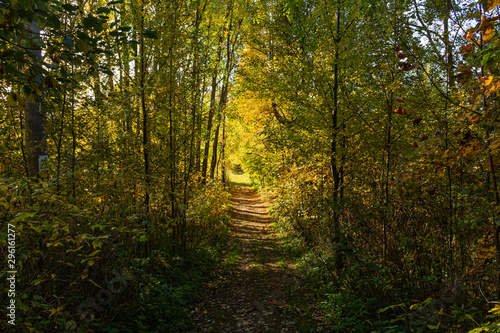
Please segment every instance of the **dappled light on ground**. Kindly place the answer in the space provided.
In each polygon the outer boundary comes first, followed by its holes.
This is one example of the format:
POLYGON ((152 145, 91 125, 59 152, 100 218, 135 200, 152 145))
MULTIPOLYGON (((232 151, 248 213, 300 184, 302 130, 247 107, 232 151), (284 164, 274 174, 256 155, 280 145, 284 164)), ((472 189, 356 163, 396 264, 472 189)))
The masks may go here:
MULTIPOLYGON (((271 218, 267 212, 268 205, 260 199, 251 186, 234 186, 232 190, 232 222, 231 227, 232 233, 233 251, 227 256, 225 265, 219 269, 215 280, 207 286, 201 301, 197 304, 194 312, 196 328, 189 332, 299 332, 309 320, 300 315, 297 311, 287 304, 288 290, 301 288, 301 280, 294 274, 293 265, 281 262, 278 265, 279 245, 271 230, 271 218)), ((313 324, 306 331, 323 331, 313 324)))

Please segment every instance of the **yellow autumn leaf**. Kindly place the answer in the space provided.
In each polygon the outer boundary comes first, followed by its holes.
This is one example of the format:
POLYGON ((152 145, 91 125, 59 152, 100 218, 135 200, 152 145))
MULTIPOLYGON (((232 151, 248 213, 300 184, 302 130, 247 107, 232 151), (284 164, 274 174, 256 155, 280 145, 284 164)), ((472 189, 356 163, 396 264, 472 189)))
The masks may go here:
POLYGON ((31 283, 31 284, 35 286, 43 282, 45 280, 39 279, 36 280, 31 283))
POLYGON ((485 10, 488 11, 489 11, 500 5, 500 0, 487 0, 485 4, 485 10))
POLYGON ((82 246, 77 247, 79 248, 74 249, 70 249, 66 250, 66 253, 79 251, 80 250, 84 247, 82 246))
POLYGON ((97 287, 101 289, 103 288, 98 284, 92 280, 91 279, 87 279, 87 280, 97 287))
POLYGON ((491 75, 487 76, 485 76, 479 79, 479 81, 483 84, 481 85, 486 86, 490 85, 493 80, 493 76, 491 75))
POLYGON ((417 303, 412 305, 411 304, 410 311, 414 311, 413 310, 421 305, 420 303, 417 303))
POLYGON ((480 121, 480 119, 478 115, 476 114, 475 114, 470 118, 470 122, 475 123, 479 123, 480 121))
POLYGON ((10 92, 7 96, 7 102, 8 106, 13 107, 15 107, 17 104, 14 97, 10 92))
POLYGON ((499 90, 500 86, 500 81, 496 81, 492 83, 489 89, 485 91, 486 96, 487 95, 492 93, 498 90, 499 90))
POLYGON ((494 306, 495 307, 490 310, 487 312, 494 313, 498 313, 500 310, 500 305, 497 304, 494 306))
POLYGON ((49 311, 51 312, 49 316, 50 317, 57 313, 57 314, 61 314, 61 312, 64 308, 64 306, 59 306, 59 308, 58 306, 56 310, 56 308, 53 308, 49 311))
POLYGON ((489 25, 484 32, 482 40, 483 43, 485 43, 492 39, 495 35, 494 31, 494 27, 493 25, 489 25))

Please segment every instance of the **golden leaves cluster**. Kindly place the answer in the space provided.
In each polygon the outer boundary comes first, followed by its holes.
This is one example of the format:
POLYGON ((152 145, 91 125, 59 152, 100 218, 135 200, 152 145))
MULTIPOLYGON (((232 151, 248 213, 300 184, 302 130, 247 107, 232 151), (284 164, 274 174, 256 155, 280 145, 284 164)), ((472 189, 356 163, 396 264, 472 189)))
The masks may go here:
POLYGON ((490 11, 500 5, 500 0, 489 0, 485 2, 484 7, 486 11, 490 11))

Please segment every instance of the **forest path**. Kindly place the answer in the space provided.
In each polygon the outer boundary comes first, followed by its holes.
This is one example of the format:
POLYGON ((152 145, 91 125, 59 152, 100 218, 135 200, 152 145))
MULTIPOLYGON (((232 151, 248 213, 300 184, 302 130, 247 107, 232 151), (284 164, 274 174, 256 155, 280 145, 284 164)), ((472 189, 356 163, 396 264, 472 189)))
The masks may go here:
POLYGON ((251 186, 233 186, 231 190, 232 197, 231 234, 232 249, 226 257, 222 267, 218 269, 216 279, 209 283, 202 296, 202 300, 196 307, 193 314, 196 328, 190 332, 313 332, 318 331, 307 314, 302 313, 297 307, 289 304, 289 296, 302 287, 300 280, 294 273, 291 265, 279 258, 279 245, 271 229, 271 219, 267 212, 268 204, 262 200, 251 186))

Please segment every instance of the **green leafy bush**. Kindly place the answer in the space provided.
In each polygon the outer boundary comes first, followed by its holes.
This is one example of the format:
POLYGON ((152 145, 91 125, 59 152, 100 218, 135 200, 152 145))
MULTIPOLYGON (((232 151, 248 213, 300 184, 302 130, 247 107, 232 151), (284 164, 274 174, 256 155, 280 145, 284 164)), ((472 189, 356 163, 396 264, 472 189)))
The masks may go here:
MULTIPOLYGON (((16 293, 15 297, 17 309, 15 330, 21 332, 31 331, 36 332, 58 331, 79 332, 89 329, 113 332, 162 331, 175 331, 189 327, 189 317, 186 308, 201 286, 204 277, 208 276, 218 252, 227 236, 229 197, 221 187, 213 186, 199 191, 195 200, 205 200, 205 204, 189 212, 186 233, 199 235, 189 239, 186 248, 172 246, 176 241, 170 229, 176 225, 163 218, 158 211, 146 216, 142 214, 127 215, 120 208, 120 202, 113 202, 105 198, 110 195, 99 191, 90 195, 84 203, 73 201, 56 194, 57 185, 42 181, 37 183, 21 178, 20 180, 2 179, 0 184, 3 194, 0 200, 1 217, 4 229, 9 224, 16 227, 16 293), (210 231, 203 235, 197 228, 210 231)), ((5 279, 9 276, 8 267, 1 266, 0 277, 5 279)), ((0 245, 7 249, 7 236, 2 233, 0 245)), ((7 305, 7 293, 2 291, 1 301, 7 305)), ((6 324, 3 320, 0 329, 7 329, 6 324)), ((0 314, 6 316, 4 306, 0 314)))

